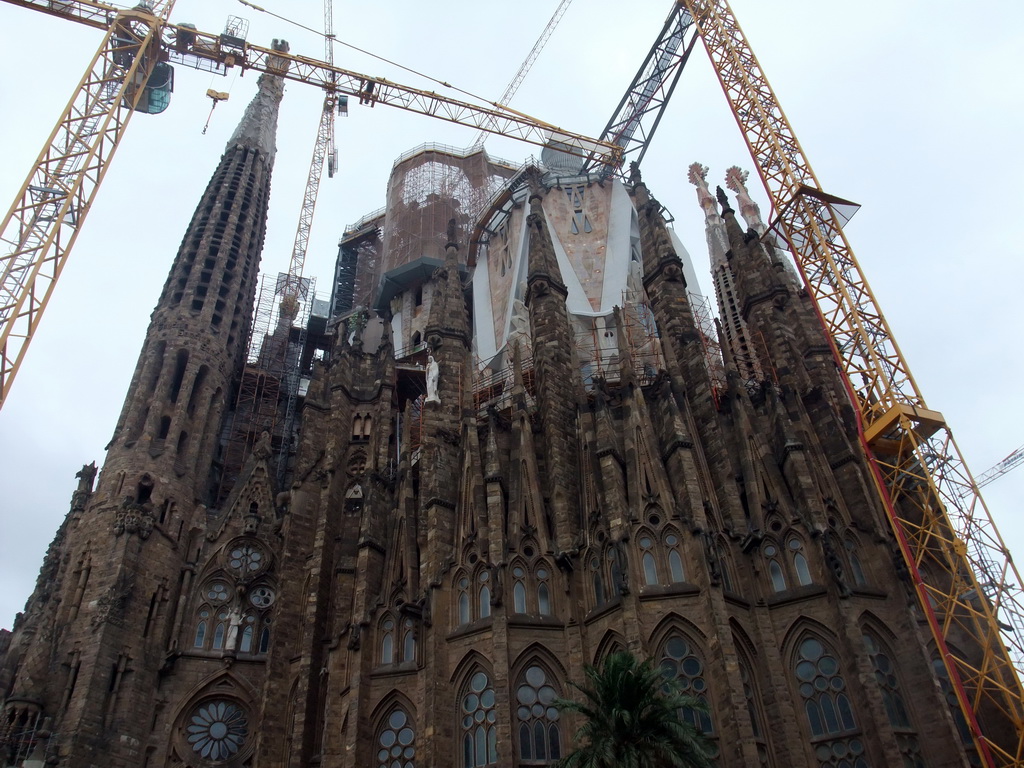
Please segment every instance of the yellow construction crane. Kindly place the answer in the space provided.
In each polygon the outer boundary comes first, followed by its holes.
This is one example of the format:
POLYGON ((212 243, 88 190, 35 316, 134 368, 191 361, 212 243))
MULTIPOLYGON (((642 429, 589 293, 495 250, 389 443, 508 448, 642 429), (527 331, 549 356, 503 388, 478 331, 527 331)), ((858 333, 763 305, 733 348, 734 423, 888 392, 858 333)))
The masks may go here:
POLYGON ((860 439, 899 546, 983 764, 989 768, 1024 766, 1024 695, 1019 676, 1024 668, 1024 607, 1021 596, 1021 578, 941 414, 926 405, 842 230, 851 204, 824 191, 726 0, 677 0, 691 14, 774 207, 774 234, 788 245, 811 294, 852 400, 860 409, 860 439))
POLYGON ((202 32, 187 24, 168 23, 175 0, 145 0, 129 10, 94 0, 2 0, 9 3, 97 28, 106 32, 93 59, 0 226, 0 404, 1 408, 129 119, 137 111, 156 113, 166 108, 173 79, 172 62, 223 75, 233 68, 275 73, 289 80, 315 85, 340 99, 350 97, 361 106, 387 105, 544 146, 554 139, 568 151, 617 166, 622 156, 618 147, 557 127, 498 104, 474 104, 347 70, 319 60, 253 45, 229 28, 222 35, 202 32))

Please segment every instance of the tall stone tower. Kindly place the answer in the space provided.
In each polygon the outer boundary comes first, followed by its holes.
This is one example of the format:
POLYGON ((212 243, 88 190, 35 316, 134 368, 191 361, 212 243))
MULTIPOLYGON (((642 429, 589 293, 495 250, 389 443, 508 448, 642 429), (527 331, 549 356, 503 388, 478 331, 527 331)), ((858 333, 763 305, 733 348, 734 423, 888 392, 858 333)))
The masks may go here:
MULTIPOLYGON (((576 723, 553 706, 591 666, 618 648, 649 658, 708 708, 679 712, 712 740, 720 768, 963 767, 977 761, 941 664, 937 663, 857 442, 855 415, 808 296, 797 285, 784 255, 765 241, 741 176, 729 176, 750 228, 741 226, 724 191, 712 195, 700 165, 691 175, 704 207, 720 305, 756 345, 726 339, 720 360, 698 313, 693 261, 637 170, 627 182, 582 174, 566 155, 553 167, 501 163, 477 151, 424 145, 395 163, 385 214, 373 214, 373 237, 354 226, 321 354, 302 355, 301 429, 286 487, 274 487, 272 440, 259 442, 222 504, 211 500, 225 400, 238 378, 273 155, 272 126, 281 83, 267 77, 197 212, 160 301, 99 485, 87 466, 23 619, 0 644, 1 741, 9 764, 150 768, 519 768, 549 765, 571 750, 576 723)), ((1000 739, 999 714, 982 710, 987 732, 1000 739)))
POLYGON ((0 718, 0 737, 7 749, 0 761, 44 757, 66 766, 136 766, 145 764, 154 752, 149 738, 166 714, 160 684, 171 669, 183 602, 210 523, 206 506, 216 465, 221 425, 244 358, 267 217, 278 108, 284 89, 282 77, 264 75, 191 220, 155 309, 99 481, 93 489, 96 466, 84 467, 67 517, 49 551, 35 591, 0 668, 6 696, 0 718))

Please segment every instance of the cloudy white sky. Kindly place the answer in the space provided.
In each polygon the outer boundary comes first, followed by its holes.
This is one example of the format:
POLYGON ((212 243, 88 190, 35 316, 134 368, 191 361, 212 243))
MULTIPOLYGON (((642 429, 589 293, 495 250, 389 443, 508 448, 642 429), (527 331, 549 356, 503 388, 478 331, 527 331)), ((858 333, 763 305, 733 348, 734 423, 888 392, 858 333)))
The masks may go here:
MULTIPOLYGON (((976 0, 967 20, 962 3, 922 0, 842 2, 733 0, 733 6, 825 190, 864 205, 848 227, 849 238, 930 407, 944 412, 972 469, 978 474, 1024 443, 1024 362, 1019 333, 1024 273, 1019 222, 1024 203, 1020 126, 1024 123, 1024 83, 1019 75, 1019 52, 1024 46, 1024 5, 1015 0, 976 0)), ((190 215, 242 110, 255 91, 255 74, 222 78, 177 67, 174 102, 164 115, 133 118, 0 418, 0 627, 8 627, 31 590, 46 547, 65 513, 80 465, 103 459, 152 309, 190 215), (204 136, 209 87, 230 92, 204 136)), ((557 0, 498 2, 383 0, 375 3, 334 3, 338 38, 492 99, 500 95, 557 5, 557 0)), ((599 134, 668 13, 670 1, 575 0, 512 105, 549 122, 589 135, 599 134)), ((100 40, 95 30, 0 2, 0 128, 0 207, 11 201, 100 40)), ((371 110, 354 105, 338 125, 339 173, 322 188, 305 271, 328 293, 337 241, 345 225, 383 204, 388 173, 395 156, 427 140, 465 147, 474 131, 381 106, 371 110)), ((676 228, 706 276, 703 223, 685 168, 696 159, 711 167, 709 181, 721 184, 726 167, 751 163, 705 55, 698 45, 643 165, 648 186, 676 217, 676 228)), ((311 87, 289 83, 283 104, 264 268, 279 272, 287 267, 322 97, 311 87)), ((171 19, 217 33, 231 13, 251 19, 250 40, 261 44, 285 36, 295 52, 322 58, 321 39, 229 0, 179 0, 171 19)), ((1012 549, 1024 553, 1023 467, 988 486, 985 498, 1012 549)), ((412 85, 434 88, 407 73, 340 46, 334 57, 341 66, 412 85)), ((263 0, 264 7, 313 27, 322 25, 322 0, 263 0)), ((494 138, 487 145, 492 154, 520 162, 534 148, 494 138)))

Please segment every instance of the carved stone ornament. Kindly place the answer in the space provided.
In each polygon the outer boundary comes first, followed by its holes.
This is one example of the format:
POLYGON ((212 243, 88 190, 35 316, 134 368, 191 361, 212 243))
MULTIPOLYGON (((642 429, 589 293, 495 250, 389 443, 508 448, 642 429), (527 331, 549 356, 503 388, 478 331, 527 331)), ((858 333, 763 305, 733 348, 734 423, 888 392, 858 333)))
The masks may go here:
POLYGON ((137 503, 130 497, 126 497, 121 506, 116 512, 113 527, 113 531, 116 536, 124 534, 137 534, 142 541, 149 538, 154 526, 154 518, 151 506, 137 503))
POLYGON ((123 572, 118 578, 97 601, 95 610, 91 622, 94 627, 104 623, 109 623, 119 627, 124 626, 124 610, 134 588, 134 578, 123 572))

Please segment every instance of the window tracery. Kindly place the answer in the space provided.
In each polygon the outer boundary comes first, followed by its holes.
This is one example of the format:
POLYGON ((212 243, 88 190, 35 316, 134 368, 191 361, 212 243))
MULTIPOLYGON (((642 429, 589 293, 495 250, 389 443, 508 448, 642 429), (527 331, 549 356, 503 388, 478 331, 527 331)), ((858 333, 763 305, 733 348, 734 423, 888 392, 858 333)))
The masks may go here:
POLYGON ((743 688, 743 692, 758 754, 760 768, 769 768, 773 764, 767 740, 766 732, 759 704, 760 700, 757 692, 754 679, 749 666, 744 658, 740 657, 739 662, 739 669, 743 688))
MULTIPOLYGON (((530 565, 518 560, 514 561, 510 569, 512 585, 512 611, 517 614, 537 614, 543 616, 549 616, 553 614, 550 581, 551 572, 546 561, 542 558, 538 558, 530 565)), ((527 548, 531 553, 533 548, 527 548)))
POLYGON ((486 672, 479 670, 472 674, 464 687, 460 700, 462 743, 462 768, 480 768, 497 763, 497 740, 495 697, 494 689, 486 672))
POLYGON ((892 727, 901 753, 903 757, 904 768, 924 768, 918 737, 910 719, 909 712, 902 694, 894 663, 888 651, 872 633, 864 632, 863 638, 867 652, 871 658, 874 668, 875 679, 879 687, 887 717, 892 727))
POLYGON ((415 768, 416 747, 415 742, 415 726, 403 708, 396 706, 378 728, 376 764, 381 768, 415 768))
POLYGON ((234 757, 245 744, 248 736, 248 715, 245 709, 234 701, 218 699, 201 703, 193 709, 185 729, 187 742, 198 756, 204 759, 216 762, 224 761, 234 757))
POLYGON ((850 567, 850 571, 854 584, 858 586, 863 586, 867 584, 867 580, 857 551, 858 549, 856 540, 852 536, 848 536, 844 542, 848 560, 850 567))
POLYGON ((796 578, 797 583, 802 586, 810 585, 813 582, 807 560, 803 552, 803 543, 799 538, 794 536, 788 539, 787 544, 796 578))
POLYGON ((773 541, 769 541, 762 547, 762 553, 767 561, 769 574, 774 592, 781 592, 787 590, 787 585, 785 575, 779 560, 779 551, 777 546, 773 541))
POLYGON ((932 664, 933 670, 939 682, 940 688, 949 709, 961 741, 971 766, 981 766, 982 762, 975 746, 971 732, 961 708, 947 670, 942 660, 937 657, 932 657, 932 664))
POLYGON ((457 622, 459 626, 467 624, 472 620, 470 607, 469 590, 470 583, 467 576, 463 575, 458 578, 457 585, 458 594, 457 603, 457 622))
MULTIPOLYGON (((691 642, 678 633, 673 633, 666 640, 662 648, 660 666, 662 673, 667 680, 674 680, 683 694, 693 696, 709 707, 708 689, 702 660, 691 642)), ((709 708, 707 712, 700 712, 690 708, 684 708, 680 715, 708 736, 714 733, 712 716, 709 708)))
POLYGON ((816 760, 820 768, 870 768, 837 657, 832 650, 816 637, 806 637, 798 645, 794 671, 801 696, 804 702, 804 712, 816 760))
POLYGON ((561 757, 561 737, 559 725, 559 710, 553 705, 559 695, 550 677, 540 665, 532 664, 521 674, 516 691, 516 716, 519 752, 522 763, 533 765, 547 765, 561 757))

